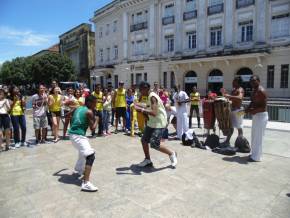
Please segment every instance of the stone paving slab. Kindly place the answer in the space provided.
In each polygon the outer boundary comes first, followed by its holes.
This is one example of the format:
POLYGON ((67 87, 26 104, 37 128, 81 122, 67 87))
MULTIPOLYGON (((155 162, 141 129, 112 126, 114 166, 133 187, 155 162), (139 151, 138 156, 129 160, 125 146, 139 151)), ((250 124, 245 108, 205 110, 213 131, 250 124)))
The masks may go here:
MULTIPOLYGON (((77 153, 69 141, 61 141, 56 144, 48 144, 36 146, 32 148, 22 148, 12 151, 0 153, 0 217, 118 217, 144 217, 148 218, 163 217, 264 217, 290 218, 290 156, 289 133, 267 130, 264 149, 263 161, 259 163, 250 163, 246 162, 247 154, 238 154, 234 156, 225 156, 194 148, 182 146, 179 141, 166 141, 167 145, 178 152, 178 164, 177 169, 171 169, 168 157, 153 150, 151 152, 154 168, 140 169, 135 165, 143 159, 142 150, 139 137, 131 138, 120 133, 109 137, 89 139, 96 152, 96 161, 93 167, 91 179, 99 188, 98 193, 85 193, 80 191, 80 183, 73 171, 74 164, 77 158, 77 153)), ((245 128, 245 136, 250 139, 250 129, 245 128)), ((202 134, 203 130, 198 129, 196 134, 202 134)))

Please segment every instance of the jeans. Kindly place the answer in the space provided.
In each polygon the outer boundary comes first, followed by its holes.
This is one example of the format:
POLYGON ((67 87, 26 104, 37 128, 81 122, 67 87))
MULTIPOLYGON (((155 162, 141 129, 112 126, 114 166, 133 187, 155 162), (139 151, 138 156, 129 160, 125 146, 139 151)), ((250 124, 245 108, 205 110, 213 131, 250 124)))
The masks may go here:
POLYGON ((110 111, 106 110, 104 110, 103 113, 103 131, 104 131, 108 132, 109 128, 110 116, 110 111))
POLYGON ((114 123, 115 113, 115 108, 112 108, 111 115, 111 124, 113 127, 114 123))
POLYGON ((103 132, 103 111, 95 111, 95 116, 98 117, 99 120, 98 125, 98 133, 100 136, 103 132))
POLYGON ((20 136, 19 125, 21 129, 21 141, 22 143, 25 142, 26 138, 26 122, 25 115, 21 115, 15 116, 11 115, 11 121, 13 126, 14 140, 15 143, 19 143, 20 141, 20 136))

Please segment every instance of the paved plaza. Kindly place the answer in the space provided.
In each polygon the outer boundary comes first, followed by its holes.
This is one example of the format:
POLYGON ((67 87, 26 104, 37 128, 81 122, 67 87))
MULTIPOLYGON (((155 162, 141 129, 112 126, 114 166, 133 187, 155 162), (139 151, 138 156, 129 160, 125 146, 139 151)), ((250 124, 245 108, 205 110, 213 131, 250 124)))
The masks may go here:
MULTIPOLYGON (((72 171, 77 157, 77 153, 69 141, 61 141, 56 144, 39 145, 32 148, 22 148, 12 151, 0 153, 0 185, 0 217, 113 217, 121 218, 126 217, 138 218, 143 217, 153 218, 162 217, 246 217, 266 217, 270 218, 279 217, 290 218, 290 154, 289 131, 267 130, 264 149, 263 161, 259 163, 250 163, 246 161, 248 155, 240 154, 233 156, 224 156, 205 150, 182 146, 179 141, 168 141, 167 145, 178 152, 178 164, 177 169, 171 169, 169 158, 155 151, 151 151, 154 168, 139 169, 136 164, 144 159, 139 137, 133 138, 126 136, 121 133, 108 137, 91 139, 91 143, 96 151, 96 159, 91 178, 92 182, 99 187, 99 191, 95 193, 80 192, 80 182, 72 171)), ((33 131, 30 116, 28 116, 28 124, 30 137, 33 131)), ((250 139, 250 128, 245 128, 245 136, 250 139)), ((198 135, 204 130, 197 130, 198 135)))

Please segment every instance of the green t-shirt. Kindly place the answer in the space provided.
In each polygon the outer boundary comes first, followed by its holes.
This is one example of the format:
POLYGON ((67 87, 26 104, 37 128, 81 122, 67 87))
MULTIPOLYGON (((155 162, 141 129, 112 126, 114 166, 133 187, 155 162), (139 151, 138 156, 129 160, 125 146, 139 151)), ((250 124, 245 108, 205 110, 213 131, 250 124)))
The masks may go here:
POLYGON ((80 106, 80 107, 76 109, 74 113, 72 118, 71 127, 69 131, 70 134, 73 134, 85 136, 86 135, 86 131, 88 127, 88 119, 86 114, 88 110, 89 109, 85 106, 80 106))

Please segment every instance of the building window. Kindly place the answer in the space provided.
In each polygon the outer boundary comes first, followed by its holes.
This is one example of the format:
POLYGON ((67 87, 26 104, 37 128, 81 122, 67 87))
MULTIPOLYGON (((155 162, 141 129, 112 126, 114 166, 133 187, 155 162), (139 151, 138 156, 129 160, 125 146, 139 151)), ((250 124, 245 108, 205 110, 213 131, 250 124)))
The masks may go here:
POLYGON ((173 52, 174 50, 174 35, 168 35, 170 36, 165 36, 166 43, 167 47, 167 52, 173 52))
POLYGON ((288 88, 289 72, 289 66, 288 64, 286 65, 281 65, 281 75, 280 88, 288 88))
POLYGON ((118 88, 118 75, 114 75, 114 82, 115 88, 118 88))
POLYGON ((100 61, 102 64, 103 60, 103 49, 101 49, 99 51, 100 61))
POLYGON ((131 73, 131 86, 135 85, 134 84, 134 75, 135 74, 131 73))
POLYGON ((118 58, 118 46, 114 46, 114 59, 117 60, 118 58))
POLYGON ((136 84, 139 85, 142 80, 142 74, 141 73, 137 73, 136 76, 136 84))
POLYGON ((144 81, 148 82, 147 81, 147 73, 145 71, 144 76, 144 81))
POLYGON ((110 61, 110 48, 107 48, 107 61, 110 61))
POLYGON ((267 69, 267 88, 274 88, 274 65, 269 65, 267 69))
POLYGON ((142 40, 140 40, 136 42, 135 51, 135 55, 142 55, 144 51, 144 44, 142 40))
POLYGON ((163 87, 166 88, 167 88, 167 72, 163 72, 163 87))
POLYGON ((285 13, 287 14, 276 15, 278 16, 272 16, 272 20, 271 27, 272 37, 275 38, 287 36, 289 36, 290 30, 290 22, 289 13, 285 13))
POLYGON ((188 49, 195 49, 196 47, 196 31, 192 31, 194 32, 189 32, 187 33, 188 41, 188 49))
POLYGON ((239 27, 241 36, 241 42, 246 42, 253 41, 253 21, 249 21, 247 22, 243 22, 239 23, 239 27))
POLYGON ((223 0, 209 0, 208 5, 208 15, 216 14, 218 13, 222 13, 224 9, 224 7, 223 0))
POLYGON ((110 24, 107 24, 106 27, 106 35, 109 35, 110 29, 110 24))
POLYGON ((186 12, 191 11, 192 11, 196 9, 196 0, 186 0, 186 7, 185 11, 188 11, 186 12))
POLYGON ((237 9, 250 6, 250 5, 254 5, 255 4, 255 0, 236 0, 236 7, 237 9))
POLYGON ((170 77, 170 82, 171 88, 174 88, 175 84, 176 85, 174 72, 171 72, 170 77))
POLYGON ((134 23, 135 24, 142 23, 143 21, 143 16, 142 12, 138 12, 136 15, 136 19, 134 23))
POLYGON ((214 47, 215 46, 221 46, 222 44, 222 27, 212 27, 210 30, 210 46, 214 47))
POLYGON ((174 16, 174 3, 170 3, 172 4, 169 4, 165 6, 165 10, 164 13, 165 17, 169 17, 174 16))
POLYGON ((102 38, 103 36, 103 29, 104 28, 100 27, 99 34, 99 38, 102 38))
POLYGON ((113 24, 113 32, 116 32, 117 30, 117 21, 114 21, 113 24))

